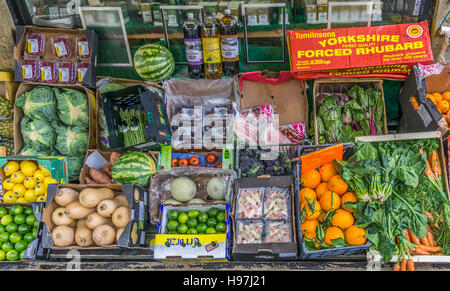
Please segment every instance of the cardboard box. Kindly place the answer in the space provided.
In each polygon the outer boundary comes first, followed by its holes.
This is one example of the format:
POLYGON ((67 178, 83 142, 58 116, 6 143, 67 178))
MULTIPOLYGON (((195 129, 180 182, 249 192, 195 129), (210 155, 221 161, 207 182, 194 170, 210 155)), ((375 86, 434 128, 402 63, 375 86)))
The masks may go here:
POLYGON ((369 79, 361 78, 359 79, 320 79, 314 81, 313 90, 313 105, 314 127, 314 143, 319 145, 319 140, 317 122, 317 114, 318 116, 317 108, 316 99, 319 94, 323 92, 321 90, 323 86, 330 91, 325 91, 325 93, 336 93, 341 92, 342 89, 338 89, 344 86, 348 90, 354 85, 358 85, 364 88, 367 88, 372 85, 374 89, 381 91, 381 95, 383 102, 384 110, 383 108, 384 114, 383 120, 384 124, 384 134, 388 134, 387 119, 384 96, 383 85, 383 79, 369 79), (334 87, 337 90, 333 90, 334 87))
MULTIPOLYGON (((42 253, 47 255, 42 259, 48 259, 50 252, 67 252, 71 250, 77 250, 81 256, 86 255, 93 251, 103 252, 106 250, 116 250, 120 248, 125 249, 145 247, 145 229, 147 224, 148 192, 143 188, 133 184, 113 185, 81 185, 70 184, 64 185, 50 184, 48 190, 47 201, 42 211, 42 223, 37 232, 42 232, 42 237, 39 243, 39 248, 42 253), (51 233, 55 226, 51 218, 52 213, 58 206, 54 200, 55 195, 60 187, 69 188, 73 189, 79 192, 87 187, 92 188, 101 188, 105 187, 117 192, 121 192, 125 195, 130 206, 131 216, 131 220, 124 229, 122 234, 117 242, 111 245, 99 247, 94 244, 88 247, 80 247, 76 244, 66 247, 57 247, 53 245, 51 233)), ((109 257, 106 252, 105 258, 109 257)))
POLYGON ((430 44, 430 36, 428 30, 428 22, 407 23, 392 25, 364 27, 357 27, 302 31, 290 31, 288 36, 291 70, 295 78, 304 80, 309 79, 325 78, 372 77, 406 79, 412 65, 419 63, 425 64, 433 62, 433 56, 430 44))
POLYGON ((157 260, 172 261, 230 261, 228 248, 230 243, 230 215, 231 211, 229 203, 209 203, 205 204, 188 205, 186 204, 161 206, 160 217, 157 233, 154 241, 151 246, 154 250, 154 258, 157 260), (168 234, 166 226, 168 222, 167 214, 170 210, 175 209, 181 211, 199 210, 201 212, 206 212, 212 207, 226 211, 226 222, 225 220, 226 229, 225 233, 209 234, 198 234, 194 235, 186 234, 168 234))
MULTIPOLYGON (((89 113, 90 117, 89 126, 89 134, 88 149, 97 147, 96 143, 97 139, 96 135, 97 131, 97 121, 96 110, 95 95, 92 91, 87 88, 80 85, 66 85, 52 84, 48 87, 67 88, 79 91, 86 94, 88 100, 89 106, 89 113)), ((18 155, 23 146, 23 140, 20 127, 20 122, 24 114, 22 109, 14 105, 14 146, 15 154, 18 155)), ((16 93, 16 98, 20 97, 24 93, 29 91, 38 86, 43 86, 39 83, 22 83, 19 87, 16 93)))
POLYGON ((294 205, 294 183, 293 176, 281 176, 277 177, 272 177, 268 179, 244 178, 235 179, 235 191, 233 201, 232 223, 233 231, 233 239, 232 258, 237 261, 260 260, 292 260, 296 258, 297 254, 297 244, 294 205), (290 202, 291 204, 289 216, 289 222, 291 225, 291 234, 292 242, 280 243, 243 244, 237 244, 236 231, 236 201, 239 189, 246 188, 255 188, 258 187, 289 187, 291 191, 290 194, 290 202))
MULTIPOLYGON (((89 62, 90 64, 80 85, 89 86, 95 88, 96 80, 96 68, 98 45, 98 35, 93 30, 49 28, 30 26, 16 26, 16 41, 14 50, 15 68, 14 74, 16 82, 30 82, 23 79, 21 64, 22 57, 33 58, 30 56, 25 56, 26 35, 31 32, 42 33, 45 37, 45 43, 44 54, 41 59, 51 61, 59 61, 53 53, 51 41, 52 36, 59 34, 66 36, 70 39, 70 41, 72 56, 66 60, 77 64, 79 59, 76 54, 76 39, 79 37, 86 37, 91 51, 90 58, 83 59, 83 62, 89 62)), ((77 75, 75 83, 79 84, 77 75)))
POLYGON ((127 147, 140 149, 147 148, 157 148, 161 144, 170 144, 171 138, 170 124, 166 111, 166 104, 161 96, 141 85, 138 85, 119 90, 101 94, 103 110, 108 130, 110 149, 115 150, 124 149, 125 147, 122 133, 119 129, 119 125, 123 124, 118 113, 118 108, 135 108, 138 106, 145 112, 147 119, 145 126, 146 142, 139 144, 127 147))
POLYGON ((448 123, 431 100, 426 97, 427 93, 431 94, 435 92, 442 93, 446 91, 450 91, 450 80, 449 76, 450 72, 450 67, 445 67, 443 71, 439 74, 435 74, 424 78, 420 78, 420 71, 418 67, 414 66, 410 73, 410 74, 404 85, 399 97, 403 115, 400 127, 399 132, 406 133, 429 131, 440 131, 444 139, 449 136, 450 131, 447 125, 448 123), (418 106, 417 111, 412 102, 411 101, 414 96, 418 106))
MULTIPOLYGON (((91 149, 87 151, 84 161, 83 166, 80 173, 79 180, 80 184, 87 184, 86 181, 86 177, 89 177, 89 168, 87 164, 86 163, 89 156, 95 152, 102 157, 107 161, 109 161, 111 156, 111 152, 105 152, 97 150, 91 149)), ((146 153, 148 154, 154 159, 157 166, 157 171, 159 171, 161 158, 159 158, 160 154, 159 152, 150 152, 146 153)), ((96 160, 100 160, 97 162, 101 162, 101 158, 100 158, 96 160)), ((100 165, 99 170, 101 167, 100 165)))

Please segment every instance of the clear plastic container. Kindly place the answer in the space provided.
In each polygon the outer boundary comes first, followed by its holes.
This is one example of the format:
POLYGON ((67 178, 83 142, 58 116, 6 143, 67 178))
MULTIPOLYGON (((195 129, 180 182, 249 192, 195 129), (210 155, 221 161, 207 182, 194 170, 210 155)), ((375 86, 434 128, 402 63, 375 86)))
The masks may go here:
POLYGON ((285 188, 271 187, 265 189, 264 200, 264 219, 269 220, 284 220, 289 218, 290 208, 290 188, 285 188))
POLYGON ((31 32, 26 35, 26 38, 25 53, 29 55, 38 56, 43 56, 45 47, 45 35, 41 33, 33 32, 31 32))
POLYGON ((57 81, 58 73, 57 75, 58 64, 57 62, 49 61, 41 61, 40 64, 40 81, 46 83, 54 83, 57 81))
POLYGON ((59 62, 58 65, 58 83, 63 84, 73 84, 75 80, 75 69, 76 65, 74 63, 70 62, 59 62))
POLYGON ((22 59, 21 64, 21 65, 23 80, 28 81, 35 81, 39 79, 39 61, 31 59, 22 59))
POLYGON ((81 62, 77 64, 77 70, 76 68, 77 74, 77 82, 81 84, 82 83, 87 72, 88 68, 90 65, 89 63, 81 62))
POLYGON ((70 38, 66 36, 62 35, 56 35, 51 38, 53 52, 56 57, 60 59, 63 59, 70 58, 72 54, 70 38))
POLYGON ((236 244, 259 244, 263 243, 263 239, 264 225, 263 221, 257 220, 236 220, 236 244))
POLYGON ((264 242, 267 243, 287 243, 292 242, 292 237, 291 224, 285 221, 266 221, 265 224, 265 233, 264 242))
POLYGON ((262 218, 263 214, 263 196, 264 188, 244 188, 239 190, 236 201, 236 219, 255 219, 262 218))
POLYGON ((79 58, 89 58, 91 54, 91 50, 89 46, 89 43, 87 38, 83 36, 84 37, 78 37, 76 41, 76 53, 79 58))

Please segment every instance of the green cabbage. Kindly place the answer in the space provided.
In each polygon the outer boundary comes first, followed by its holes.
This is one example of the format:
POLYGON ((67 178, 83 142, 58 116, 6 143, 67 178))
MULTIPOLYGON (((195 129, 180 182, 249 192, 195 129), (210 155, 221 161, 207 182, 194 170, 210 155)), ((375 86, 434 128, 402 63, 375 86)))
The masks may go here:
POLYGON ((39 151, 29 146, 24 146, 21 151, 20 151, 18 155, 23 156, 47 156, 50 154, 47 152, 43 151, 39 151))
POLYGON ((67 157, 68 165, 68 172, 69 180, 74 180, 78 179, 83 165, 84 160, 84 156, 82 157, 67 157))
POLYGON ((57 135, 55 148, 63 155, 66 156, 78 156, 85 155, 88 145, 89 136, 88 132, 85 128, 76 126, 72 127, 58 126, 57 125, 56 130, 57 135))
POLYGON ((37 119, 32 120, 21 121, 21 131, 25 145, 31 147, 37 151, 43 151, 50 152, 54 145, 55 137, 56 137, 54 128, 51 125, 51 124, 45 121, 37 119))
POLYGON ((86 95, 76 90, 65 88, 60 90, 57 88, 53 88, 57 101, 57 105, 58 113, 60 120, 65 124, 69 126, 82 126, 87 128, 89 125, 89 108, 88 99, 86 95))
POLYGON ((16 106, 23 109, 25 116, 34 119, 44 120, 45 121, 52 122, 57 120, 57 102, 53 92, 50 87, 37 86, 33 90, 26 92, 17 98, 15 102, 16 106))

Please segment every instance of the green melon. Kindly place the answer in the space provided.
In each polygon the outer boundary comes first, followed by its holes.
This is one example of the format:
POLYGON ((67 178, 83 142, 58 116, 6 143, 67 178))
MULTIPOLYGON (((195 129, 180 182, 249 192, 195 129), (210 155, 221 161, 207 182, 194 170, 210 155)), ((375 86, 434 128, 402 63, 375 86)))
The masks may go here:
POLYGON ((148 81, 160 81, 167 78, 171 76, 175 68, 175 61, 171 52, 166 48, 160 45, 156 44, 148 44, 139 48, 136 52, 134 56, 134 67, 139 76, 148 81))
POLYGON ((140 152, 130 152, 121 155, 114 163, 112 169, 112 177, 116 183, 123 184, 129 183, 136 184, 140 186, 145 187, 149 185, 150 178, 156 171, 156 166, 155 162, 152 157, 147 154, 140 152))

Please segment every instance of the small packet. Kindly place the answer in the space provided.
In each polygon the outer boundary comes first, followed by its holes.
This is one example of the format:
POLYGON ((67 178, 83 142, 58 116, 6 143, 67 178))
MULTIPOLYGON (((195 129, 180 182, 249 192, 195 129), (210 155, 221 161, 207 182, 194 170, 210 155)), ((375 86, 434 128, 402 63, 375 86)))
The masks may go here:
POLYGON ((303 123, 299 122, 300 123, 296 123, 284 126, 279 127, 279 131, 287 138, 293 143, 298 143, 306 139, 306 127, 303 123))
POLYGON ((264 219, 269 220, 280 220, 289 218, 290 202, 290 192, 289 188, 284 188, 273 187, 269 188, 266 188, 264 198, 264 219))
POLYGON ((71 62, 59 62, 58 67, 58 83, 65 84, 73 84, 75 80, 75 64, 71 62))
POLYGON ((237 202, 236 209, 237 213, 236 215, 237 219, 255 219, 262 218, 263 210, 263 188, 243 188, 245 189, 240 189, 237 198, 237 202))
POLYGON ((89 58, 91 54, 91 51, 89 47, 89 43, 87 38, 83 36, 84 37, 78 37, 76 41, 76 53, 79 58, 89 58))
POLYGON ((70 58, 72 54, 71 47, 70 39, 66 36, 63 36, 59 35, 57 36, 52 38, 51 42, 52 44, 53 52, 56 57, 61 59, 66 58, 70 58))
POLYGON ((35 60, 28 60, 24 59, 21 61, 21 65, 23 80, 30 81, 34 81, 38 80, 39 76, 39 61, 35 60))
POLYGON ((267 243, 285 243, 292 242, 291 224, 285 221, 268 221, 266 222, 265 223, 265 235, 264 242, 267 243))
POLYGON ((44 54, 45 42, 45 35, 41 33, 31 32, 27 34, 26 39, 25 53, 30 55, 37 56, 41 56, 44 54))
POLYGON ((264 222, 257 220, 247 220, 243 221, 239 219, 236 223, 236 244, 261 244, 263 241, 264 222))
POLYGON ((82 83, 87 72, 88 68, 90 64, 82 62, 77 64, 77 82, 81 84, 82 83))
POLYGON ((57 62, 47 61, 41 61, 40 64, 40 78, 41 82, 48 83, 55 83, 57 80, 57 72, 58 66, 57 62))

